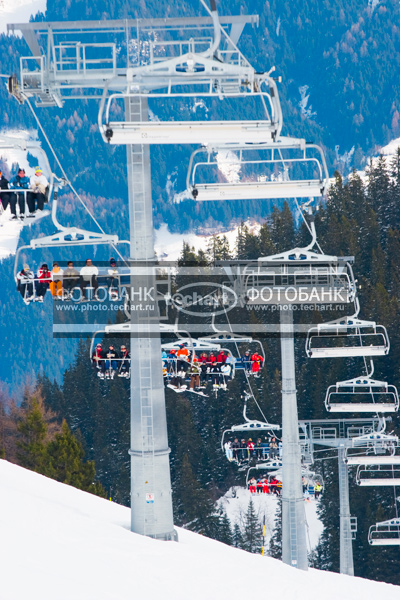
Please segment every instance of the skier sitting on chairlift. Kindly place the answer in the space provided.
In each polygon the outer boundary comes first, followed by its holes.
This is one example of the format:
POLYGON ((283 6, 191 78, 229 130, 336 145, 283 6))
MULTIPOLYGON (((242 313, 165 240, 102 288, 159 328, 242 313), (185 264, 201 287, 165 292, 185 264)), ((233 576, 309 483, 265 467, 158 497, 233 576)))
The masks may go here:
POLYGON ((238 440, 238 438, 235 438, 231 445, 231 447, 233 454, 233 460, 236 460, 234 461, 239 462, 239 454, 240 444, 238 440))
POLYGON ((179 369, 173 376, 171 379, 171 382, 166 386, 173 389, 178 390, 184 390, 187 388, 186 381, 186 373, 183 369, 179 369))
POLYGON ((263 459, 263 451, 262 442, 261 438, 258 438, 256 443, 255 450, 255 457, 259 460, 263 459))
MULTIPOLYGON (((9 189, 9 182, 4 176, 1 170, 0 171, 0 190, 5 190, 9 189)), ((4 193, 3 196, 0 191, 0 203, 3 205, 4 211, 8 204, 8 200, 7 199, 9 195, 8 193, 4 193)))
POLYGON ((118 363, 117 359, 119 358, 119 354, 115 349, 113 345, 110 345, 108 351, 106 352, 105 373, 105 378, 109 378, 114 379, 114 377, 118 367, 118 363))
POLYGON ((73 261, 68 261, 67 265, 67 269, 64 270, 63 277, 64 299, 72 299, 72 291, 74 287, 78 285, 79 279, 79 273, 73 266, 73 261))
POLYGON ((207 365, 207 361, 203 361, 204 354, 203 352, 203 354, 200 358, 200 371, 201 369, 200 378, 200 385, 203 386, 207 383, 209 371, 209 366, 207 365))
POLYGON ((191 390, 198 389, 200 386, 200 374, 201 370, 199 365, 198 364, 198 359, 194 358, 193 364, 191 366, 189 370, 190 380, 190 388, 191 390))
POLYGON ((254 353, 251 358, 252 364, 252 373, 257 377, 259 376, 259 372, 262 365, 264 361, 264 359, 260 354, 256 353, 254 353))
POLYGON ((36 210, 35 205, 35 200, 37 203, 37 210, 42 211, 44 207, 44 203, 47 201, 46 196, 46 192, 49 186, 49 183, 46 177, 44 176, 40 167, 36 167, 34 175, 30 179, 29 189, 30 190, 27 195, 27 202, 29 210, 27 217, 33 217, 36 210))
POLYGON ((247 443, 247 447, 250 461, 253 457, 255 445, 251 438, 250 437, 247 443))
POLYGON ((87 259, 85 266, 81 268, 80 273, 80 284, 82 295, 82 300, 91 299, 85 297, 85 292, 86 288, 97 290, 98 285, 97 278, 99 273, 98 268, 94 266, 91 259, 87 259))
POLYGON ((314 495, 316 500, 318 499, 322 491, 322 485, 318 482, 316 482, 314 489, 314 495))
POLYGON ((187 347, 183 344, 181 344, 179 349, 176 354, 178 362, 177 366, 178 370, 182 370, 182 369, 186 372, 189 366, 189 351, 187 347))
POLYGON ((118 375, 120 377, 124 377, 129 378, 130 376, 130 357, 131 359, 130 353, 127 349, 126 346, 122 345, 121 348, 121 365, 119 371, 120 371, 118 375))
POLYGON ((214 389, 218 389, 220 387, 222 374, 221 376, 221 368, 219 364, 215 362, 211 368, 212 381, 214 389))
POLYGON ((63 284, 62 286, 63 270, 59 266, 57 262, 53 262, 53 267, 51 273, 52 280, 50 284, 50 290, 53 297, 58 298, 62 298, 63 294, 63 284))
POLYGON ((225 363, 220 367, 222 380, 221 386, 224 389, 228 388, 227 387, 227 383, 230 381, 231 377, 232 368, 230 364, 226 363, 225 363))
POLYGON ((211 368, 217 361, 217 359, 214 353, 212 351, 208 357, 208 364, 211 368))
POLYGON ((217 356, 217 361, 220 365, 225 364, 227 357, 225 354, 225 353, 222 349, 219 354, 217 356))
POLYGON ((52 278, 50 270, 49 271, 48 266, 45 262, 38 271, 37 274, 37 280, 35 283, 37 300, 40 302, 43 302, 45 294, 49 288, 52 278))
POLYGON ((251 364, 250 351, 246 351, 244 356, 242 358, 241 356, 240 362, 242 362, 244 370, 248 375, 250 372, 251 364))
POLYGON ((118 300, 119 297, 118 286, 119 281, 118 278, 119 273, 117 268, 115 259, 111 257, 110 262, 110 266, 108 270, 108 276, 107 280, 110 297, 110 299, 114 300, 118 300))
POLYGON ((276 458, 276 457, 278 453, 278 445, 275 437, 272 437, 269 446, 269 458, 271 459, 276 458))
MULTIPOLYGON (((19 206, 20 212, 20 218, 24 220, 25 212, 25 199, 24 192, 20 192, 16 191, 15 193, 9 194, 9 199, 10 207, 12 215, 12 219, 17 219, 16 211, 16 207, 17 201, 19 206)), ((12 178, 10 182, 10 188, 17 190, 29 189, 29 178, 25 174, 25 170, 21 168, 18 171, 17 175, 12 178)), ((3 201, 3 206, 5 210, 9 202, 7 203, 7 197, 3 201)), ((3 196, 8 196, 6 194, 3 196)))
POLYGON ((22 270, 18 273, 17 278, 17 289, 20 293, 24 301, 27 305, 33 300, 34 296, 34 274, 30 269, 28 264, 24 264, 22 270))
POLYGON ((98 375, 100 378, 104 378, 105 366, 105 353, 102 348, 102 344, 98 343, 94 352, 92 356, 92 361, 94 365, 98 370, 98 375))

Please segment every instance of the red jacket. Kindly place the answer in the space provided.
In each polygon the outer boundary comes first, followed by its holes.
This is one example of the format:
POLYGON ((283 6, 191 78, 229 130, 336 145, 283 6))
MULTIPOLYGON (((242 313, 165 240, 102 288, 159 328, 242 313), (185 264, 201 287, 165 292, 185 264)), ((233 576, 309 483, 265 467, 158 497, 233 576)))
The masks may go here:
POLYGON ((217 362, 224 364, 226 363, 227 358, 226 354, 222 352, 220 352, 217 357, 217 362))
POLYGON ((264 360, 262 356, 257 353, 256 353, 251 356, 252 363, 252 371, 255 372, 259 372, 261 366, 264 360))
POLYGON ((37 274, 38 278, 41 282, 45 282, 50 283, 52 280, 52 278, 50 270, 47 270, 39 269, 37 274))

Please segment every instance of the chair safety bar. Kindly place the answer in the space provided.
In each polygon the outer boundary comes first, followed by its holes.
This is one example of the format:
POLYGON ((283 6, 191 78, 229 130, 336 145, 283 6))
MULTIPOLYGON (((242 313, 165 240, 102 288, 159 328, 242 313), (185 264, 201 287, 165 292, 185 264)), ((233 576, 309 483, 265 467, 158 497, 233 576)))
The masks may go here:
POLYGON ((375 469, 373 466, 369 469, 360 465, 357 470, 356 479, 356 484, 362 487, 383 486, 400 486, 400 473, 399 466, 396 470, 393 465, 392 468, 386 468, 378 465, 375 469))
POLYGON ((363 356, 370 357, 387 355, 390 348, 390 344, 386 328, 371 321, 366 321, 352 317, 346 317, 331 322, 323 323, 309 329, 306 341, 306 353, 308 357, 317 358, 354 357, 363 356))
POLYGON ((399 398, 397 389, 394 385, 389 385, 385 382, 374 380, 368 377, 360 377, 354 379, 338 382, 327 389, 325 400, 325 406, 328 411, 333 412, 377 412, 381 413, 386 412, 397 412, 399 408, 399 398))
POLYGON ((400 546, 400 518, 397 518, 377 523, 369 528, 368 538, 369 544, 374 546, 393 545, 400 546))
POLYGON ((222 148, 207 148, 208 160, 204 162, 193 162, 199 152, 205 152, 204 148, 193 152, 190 160, 187 181, 187 188, 195 200, 203 201, 249 199, 260 199, 302 197, 306 198, 319 197, 325 194, 329 185, 329 176, 324 155, 321 148, 313 144, 306 144, 305 140, 292 138, 279 138, 263 144, 231 145, 227 144, 222 148), (230 162, 228 157, 223 163, 234 162, 235 168, 241 170, 246 168, 261 170, 261 174, 244 174, 236 182, 206 181, 198 180, 198 171, 211 172, 207 178, 215 177, 215 171, 220 168, 221 164, 218 160, 211 160, 211 152, 217 153, 223 150, 229 150, 232 158, 230 162), (306 174, 302 177, 288 175, 291 167, 299 167, 304 171, 305 167, 311 168, 314 164, 318 175, 309 178, 306 174), (261 160, 245 160, 244 155, 245 151, 269 151, 272 158, 261 160), (283 156, 281 152, 290 150, 301 151, 303 156, 283 156), (307 151, 313 150, 318 151, 319 157, 307 156, 307 151), (276 176, 275 169, 280 167, 282 171, 281 176, 276 176), (239 150, 239 156, 232 153, 239 150))

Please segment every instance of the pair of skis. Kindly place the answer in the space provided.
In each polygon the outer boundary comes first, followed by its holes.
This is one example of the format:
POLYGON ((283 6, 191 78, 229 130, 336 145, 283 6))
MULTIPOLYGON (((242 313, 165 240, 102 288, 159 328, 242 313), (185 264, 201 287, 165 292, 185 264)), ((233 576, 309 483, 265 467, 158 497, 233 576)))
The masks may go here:
POLYGON ((167 384, 167 387, 178 393, 188 392, 205 397, 209 396, 203 392, 192 389, 187 387, 186 385, 179 388, 171 384, 167 384))

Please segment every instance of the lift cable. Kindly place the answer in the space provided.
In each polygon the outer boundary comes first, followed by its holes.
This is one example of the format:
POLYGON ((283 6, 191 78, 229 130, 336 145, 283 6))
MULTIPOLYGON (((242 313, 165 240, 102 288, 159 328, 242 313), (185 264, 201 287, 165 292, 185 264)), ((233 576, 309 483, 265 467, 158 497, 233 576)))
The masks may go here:
MULTIPOLYGON (((51 151, 53 155, 55 160, 59 167, 64 177, 70 188, 99 229, 101 233, 105 234, 105 232, 93 214, 90 210, 87 205, 78 193, 72 184, 67 175, 47 135, 41 123, 39 118, 35 112, 28 98, 26 101, 51 151)), ((124 263, 128 264, 125 258, 121 254, 117 247, 113 243, 111 245, 115 251, 119 256, 124 263)))
MULTIPOLYGON (((244 371, 248 386, 255 403, 260 411, 261 414, 265 422, 268 423, 268 421, 261 408, 254 394, 246 369, 244 371)), ((221 305, 224 311, 230 331, 232 334, 234 333, 225 307, 221 301, 221 305)), ((237 341, 235 340, 234 342, 238 355, 240 355, 240 353, 237 341)))

